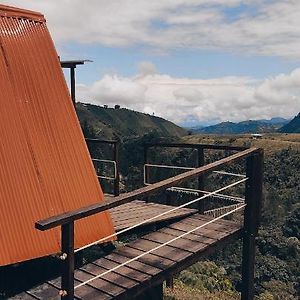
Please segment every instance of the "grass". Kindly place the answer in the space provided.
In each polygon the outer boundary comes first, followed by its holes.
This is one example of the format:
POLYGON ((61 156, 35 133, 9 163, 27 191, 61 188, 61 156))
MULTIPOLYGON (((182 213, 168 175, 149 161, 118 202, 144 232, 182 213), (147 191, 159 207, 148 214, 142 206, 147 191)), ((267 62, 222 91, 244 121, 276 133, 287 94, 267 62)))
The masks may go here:
POLYGON ((208 143, 228 144, 232 145, 243 146, 260 147, 265 149, 266 154, 270 154, 281 150, 290 148, 294 150, 300 151, 300 134, 288 134, 275 133, 271 134, 264 134, 261 139, 252 139, 250 134, 232 135, 193 135, 184 137, 182 141, 189 143, 208 143))
POLYGON ((238 293, 234 292, 227 292, 223 291, 217 292, 210 292, 206 290, 201 290, 187 285, 178 280, 175 280, 174 285, 174 289, 166 288, 164 290, 164 300, 220 300, 236 300, 240 299, 240 297, 238 293))

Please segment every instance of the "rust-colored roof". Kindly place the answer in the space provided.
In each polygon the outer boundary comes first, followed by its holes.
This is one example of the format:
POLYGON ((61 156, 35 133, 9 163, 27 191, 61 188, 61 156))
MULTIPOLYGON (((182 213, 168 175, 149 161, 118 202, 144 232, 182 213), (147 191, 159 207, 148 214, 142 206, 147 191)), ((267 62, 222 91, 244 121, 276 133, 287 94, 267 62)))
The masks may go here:
MULTIPOLYGON (((41 14, 0 5, 0 196, 0 265, 6 265, 58 252, 60 248, 60 227, 45 233, 34 229, 34 223, 38 220, 95 203, 103 201, 104 197, 98 182, 68 90, 52 40, 46 26, 44 18, 41 14)), ((104 213, 75 223, 75 239, 76 247, 89 243, 114 232, 109 213, 104 213)))

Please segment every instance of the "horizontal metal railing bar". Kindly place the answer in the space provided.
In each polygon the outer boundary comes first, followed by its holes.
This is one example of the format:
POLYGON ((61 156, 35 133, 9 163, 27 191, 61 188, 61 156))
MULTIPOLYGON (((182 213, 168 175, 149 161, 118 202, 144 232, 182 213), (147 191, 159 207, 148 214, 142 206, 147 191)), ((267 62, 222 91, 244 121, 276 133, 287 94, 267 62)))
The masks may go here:
MULTIPOLYGON (((147 163, 145 164, 144 165, 144 174, 143 172, 144 185, 149 185, 152 183, 147 182, 146 170, 148 166, 149 167, 169 169, 189 170, 193 170, 197 168, 195 167, 188 167, 171 165, 167 165, 153 164, 147 163)), ((230 176, 239 177, 245 178, 247 176, 243 174, 229 173, 231 172, 221 171, 213 171, 212 173, 218 174, 221 175, 226 175, 230 176)))
POLYGON ((194 168, 196 167, 186 167, 182 166, 168 165, 152 164, 148 163, 143 165, 145 166, 143 167, 153 167, 160 168, 175 169, 192 170, 196 169, 194 168))
POLYGON ((92 161, 99 162, 109 163, 113 163, 115 164, 117 163, 113 160, 104 159, 100 159, 92 158, 92 161))
POLYGON ((99 175, 97 175, 97 178, 101 179, 110 180, 115 180, 116 179, 116 175, 115 177, 111 177, 99 175))
POLYGON ((237 203, 239 204, 234 204, 221 207, 212 209, 206 211, 202 214, 207 215, 222 211, 222 210, 231 209, 238 208, 236 207, 242 206, 245 204, 243 203, 237 203))
POLYGON ((186 180, 191 179, 206 173, 214 171, 224 165, 229 165, 240 159, 248 157, 260 151, 258 148, 250 148, 206 165, 193 170, 188 171, 154 184, 140 188, 131 192, 122 194, 114 198, 104 202, 95 204, 65 213, 42 220, 35 223, 35 227, 40 230, 43 231, 80 219, 90 216, 135 200, 138 198, 142 198, 154 193, 181 183, 186 180))
POLYGON ((98 159, 92 158, 92 161, 95 162, 107 163, 111 163, 113 164, 114 172, 114 177, 101 175, 97 175, 97 177, 101 179, 112 180, 116 180, 117 178, 117 165, 116 161, 112 160, 102 159, 98 159))
POLYGON ((245 178, 246 176, 247 175, 235 173, 223 171, 213 171, 213 173, 221 175, 226 175, 230 176, 239 177, 245 178))
POLYGON ((218 145, 210 144, 204 144, 184 143, 145 143, 144 146, 149 148, 152 147, 163 147, 182 148, 202 149, 222 150, 241 151, 245 151, 243 150, 249 149, 249 147, 239 146, 218 145))
MULTIPOLYGON (((197 168, 195 167, 186 167, 182 166, 168 165, 152 164, 148 163, 146 164, 144 164, 144 170, 147 167, 163 168, 172 169, 178 169, 189 170, 193 170, 197 168)), ((246 177, 246 175, 223 171, 214 171, 212 172, 218 174, 222 175, 226 175, 240 177, 246 177)))
MULTIPOLYGON (((202 193, 205 194, 210 194, 211 192, 203 190, 189 188, 179 187, 170 187, 172 188, 168 188, 167 191, 175 191, 173 192, 179 191, 188 192, 196 194, 202 193)), ((239 202, 244 202, 245 200, 244 198, 235 196, 232 196, 224 194, 216 193, 218 194, 214 194, 213 197, 220 197, 225 198, 229 200, 233 200, 239 202)))
POLYGON ((102 139, 90 138, 85 138, 86 143, 87 142, 98 143, 113 144, 117 144, 119 142, 116 140, 106 140, 102 139))

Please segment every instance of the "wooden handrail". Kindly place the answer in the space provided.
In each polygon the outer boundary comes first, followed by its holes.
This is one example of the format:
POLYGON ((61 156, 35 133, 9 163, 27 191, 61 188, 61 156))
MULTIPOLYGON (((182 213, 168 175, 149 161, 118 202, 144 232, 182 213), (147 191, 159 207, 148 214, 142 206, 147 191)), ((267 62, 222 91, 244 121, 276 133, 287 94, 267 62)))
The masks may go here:
POLYGON ((218 145, 210 144, 204 144, 184 143, 145 143, 144 146, 149 148, 152 147, 161 147, 180 148, 200 149, 223 150, 236 151, 242 151, 248 149, 249 149, 249 147, 239 146, 218 145))
POLYGON ((224 165, 228 165, 240 159, 245 158, 261 151, 257 148, 250 148, 234 154, 209 164, 164 180, 142 188, 121 195, 110 200, 108 200, 102 203, 98 203, 65 213, 42 220, 35 223, 35 227, 39 230, 43 231, 81 219, 130 202, 139 198, 143 198, 159 191, 170 187, 180 183, 189 179, 195 178, 208 172, 214 171, 224 165))

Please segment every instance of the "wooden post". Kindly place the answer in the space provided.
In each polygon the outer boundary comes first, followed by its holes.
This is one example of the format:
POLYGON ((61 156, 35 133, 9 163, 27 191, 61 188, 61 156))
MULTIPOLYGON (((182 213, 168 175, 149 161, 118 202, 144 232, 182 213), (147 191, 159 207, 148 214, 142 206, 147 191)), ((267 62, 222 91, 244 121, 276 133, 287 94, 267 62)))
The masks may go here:
POLYGON ((166 282, 166 286, 171 289, 174 289, 174 278, 172 277, 168 277, 170 278, 167 278, 166 282))
MULTIPOLYGON (((144 169, 145 175, 144 173, 145 183, 149 183, 150 177, 149 168, 146 166, 145 166, 148 162, 148 146, 146 145, 144 145, 144 169)), ((146 202, 149 202, 149 198, 147 197, 144 198, 146 202)))
POLYGON ((116 163, 116 177, 114 181, 114 196, 119 196, 120 192, 120 179, 119 162, 119 143, 117 142, 113 145, 114 149, 114 155, 113 159, 116 163))
POLYGON ((241 300, 253 300, 254 296, 254 276, 255 254, 255 238, 257 235, 260 222, 260 219, 262 200, 263 166, 263 151, 260 150, 248 158, 246 163, 247 167, 246 174, 248 178, 246 182, 246 192, 245 199, 246 203, 244 219, 243 253, 242 264, 242 291, 241 300))
POLYGON ((76 99, 76 89, 75 74, 75 70, 76 66, 70 68, 70 80, 71 96, 74 107, 75 107, 76 99))
MULTIPOLYGON (((144 164, 145 166, 148 162, 148 146, 146 145, 144 145, 144 164)), ((145 182, 148 183, 149 183, 149 169, 146 167, 144 167, 145 169, 144 168, 145 172, 145 182)))
POLYGON ((163 300, 163 283, 161 283, 153 287, 149 288, 144 292, 140 295, 132 299, 139 300, 163 300))
POLYGON ((68 223, 61 226, 62 234, 61 238, 62 238, 61 246, 63 262, 62 270, 61 285, 61 300, 74 300, 74 269, 75 265, 74 260, 74 222, 72 221, 68 223))
MULTIPOLYGON (((204 166, 204 150, 201 146, 201 148, 197 148, 197 167, 198 167, 204 166)), ((200 190, 204 190, 204 176, 202 175, 201 174, 198 178, 198 189, 200 190)), ((203 213, 205 209, 204 201, 206 201, 203 199, 198 202, 198 209, 200 213, 203 213)), ((201 196, 202 196, 202 194, 198 194, 201 196)))

